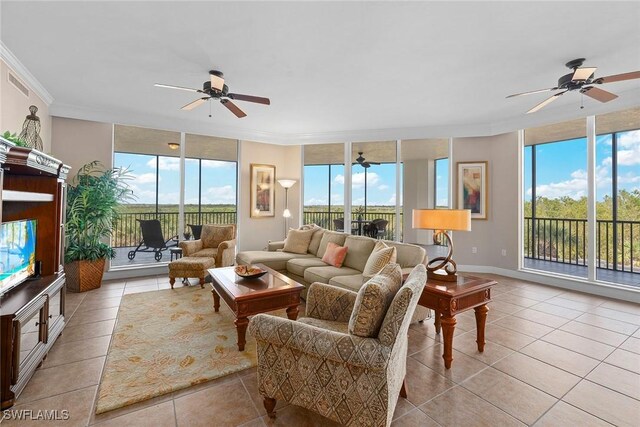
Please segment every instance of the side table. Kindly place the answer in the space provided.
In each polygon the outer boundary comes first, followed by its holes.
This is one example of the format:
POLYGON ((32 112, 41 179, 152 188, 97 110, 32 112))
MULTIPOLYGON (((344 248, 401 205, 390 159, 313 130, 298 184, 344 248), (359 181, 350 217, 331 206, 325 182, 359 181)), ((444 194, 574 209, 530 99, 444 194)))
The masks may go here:
POLYGON ((444 350, 443 357, 446 369, 450 369, 453 360, 452 351, 453 336, 456 323, 455 314, 474 308, 477 330, 477 336, 476 340, 479 352, 483 352, 485 344, 485 327, 487 314, 489 310, 486 305, 491 299, 491 287, 497 283, 496 281, 479 277, 458 275, 458 282, 447 282, 428 279, 418 304, 435 311, 435 325, 436 335, 442 329, 444 341, 444 350))
POLYGON ((183 252, 182 248, 178 247, 173 247, 169 249, 170 253, 170 261, 174 261, 174 256, 176 260, 182 258, 183 252))

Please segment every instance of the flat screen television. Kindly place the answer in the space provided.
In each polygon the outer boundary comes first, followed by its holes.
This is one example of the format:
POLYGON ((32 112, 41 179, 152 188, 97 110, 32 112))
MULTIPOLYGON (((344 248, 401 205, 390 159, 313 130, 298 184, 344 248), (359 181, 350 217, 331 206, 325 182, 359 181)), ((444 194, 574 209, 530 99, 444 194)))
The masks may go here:
POLYGON ((0 224, 0 294, 4 293, 13 287, 21 283, 35 273, 36 226, 38 222, 34 219, 17 220, 0 224))

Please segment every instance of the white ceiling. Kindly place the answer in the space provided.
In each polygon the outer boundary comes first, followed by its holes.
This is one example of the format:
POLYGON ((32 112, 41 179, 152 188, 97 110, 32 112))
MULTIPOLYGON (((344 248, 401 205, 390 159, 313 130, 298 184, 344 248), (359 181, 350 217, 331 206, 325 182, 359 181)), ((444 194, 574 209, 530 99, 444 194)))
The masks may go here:
POLYGON ((324 142, 486 135, 640 105, 640 80, 608 84, 605 88, 621 96, 605 105, 586 97, 581 111, 579 93, 568 93, 540 113, 524 115, 529 108, 546 98, 547 93, 505 100, 512 93, 555 86, 558 77, 569 72, 563 63, 578 57, 587 57, 586 66, 598 66, 597 77, 640 69, 640 2, 351 2, 21 2, 1 1, 1 41, 54 97, 51 113, 57 115, 279 143, 324 142), (214 103, 212 119, 206 105, 189 113, 178 108, 195 98, 192 93, 152 87, 157 82, 199 88, 211 69, 222 69, 232 92, 270 97, 272 106, 236 102, 249 116, 240 120, 220 105, 214 103))

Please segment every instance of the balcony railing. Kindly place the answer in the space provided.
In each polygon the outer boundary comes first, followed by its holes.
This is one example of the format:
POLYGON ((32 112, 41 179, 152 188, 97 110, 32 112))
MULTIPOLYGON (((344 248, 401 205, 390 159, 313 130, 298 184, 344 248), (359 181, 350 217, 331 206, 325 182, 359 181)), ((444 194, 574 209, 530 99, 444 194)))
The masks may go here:
MULTIPOLYGON (((118 215, 113 224, 112 243, 113 247, 128 247, 137 246, 142 239, 140 227, 137 220, 157 219, 160 221, 164 238, 168 239, 176 235, 184 230, 178 230, 179 218, 179 212, 127 212, 118 215)), ((185 212, 185 228, 187 224, 236 224, 236 211, 219 211, 217 212, 185 212)))
MULTIPOLYGON (((524 250, 525 258, 536 259, 561 263, 587 266, 587 219, 578 219, 525 217, 524 238, 524 250)), ((614 220, 596 220, 596 267, 609 270, 636 273, 640 273, 640 221, 615 221, 616 229, 614 233, 614 220)))
MULTIPOLYGON (((334 220, 344 218, 344 212, 331 212, 321 211, 303 210, 303 224, 314 223, 326 229, 335 230, 334 220)), ((395 220, 396 216, 395 212, 369 212, 365 214, 360 214, 362 220, 367 221, 371 221, 375 219, 383 219, 388 221, 385 233, 380 237, 387 240, 393 240, 395 235, 396 227, 395 220)), ((358 234, 362 229, 358 223, 351 224, 353 234, 358 234)), ((352 212, 352 220, 357 221, 359 215, 352 212)), ((400 222, 402 225, 402 213, 400 213, 400 222)), ((350 227, 345 223, 346 230, 350 227)))

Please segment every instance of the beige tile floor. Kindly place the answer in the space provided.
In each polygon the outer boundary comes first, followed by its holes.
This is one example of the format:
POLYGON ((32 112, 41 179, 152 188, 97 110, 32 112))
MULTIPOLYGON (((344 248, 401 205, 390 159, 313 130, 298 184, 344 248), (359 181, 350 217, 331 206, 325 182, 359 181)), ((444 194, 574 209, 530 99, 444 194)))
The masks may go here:
MULTIPOLYGON (((454 339, 454 359, 452 369, 444 370, 441 337, 435 334, 432 321, 412 325, 409 335, 409 354, 407 363, 409 399, 400 399, 393 419, 396 426, 564 426, 637 425, 640 420, 640 305, 583 294, 493 275, 499 283, 494 289, 486 330, 487 343, 483 354, 477 352, 475 344, 475 322, 472 312, 460 313, 454 339)), ((122 295, 170 288, 167 278, 159 276, 127 281, 107 282, 100 289, 82 294, 67 294, 67 327, 12 409, 68 409, 71 419, 57 424, 65 426, 263 426, 267 425, 312 426, 334 425, 330 421, 301 408, 279 402, 276 421, 267 418, 258 392, 255 370, 251 369, 148 401, 95 416, 95 397, 122 295)), ((5 420, 1 425, 43 425, 42 421, 32 422, 5 420)))

